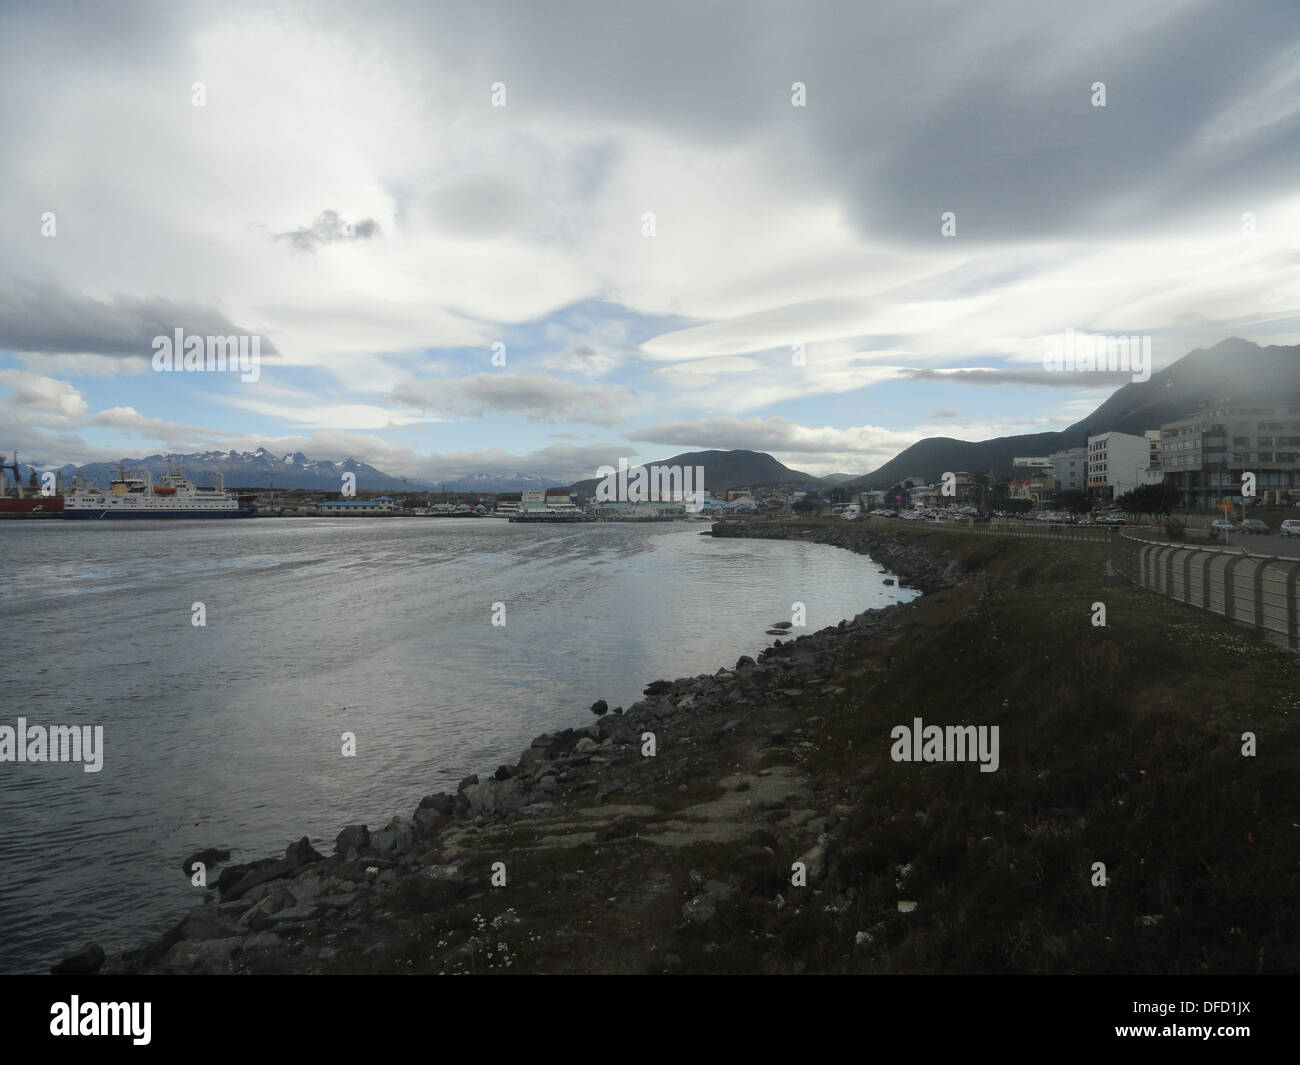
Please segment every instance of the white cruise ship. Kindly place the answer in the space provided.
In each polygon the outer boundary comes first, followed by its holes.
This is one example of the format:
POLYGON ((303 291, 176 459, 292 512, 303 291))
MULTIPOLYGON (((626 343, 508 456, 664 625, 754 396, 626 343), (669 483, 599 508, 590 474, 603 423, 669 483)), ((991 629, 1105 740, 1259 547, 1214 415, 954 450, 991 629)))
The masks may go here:
POLYGON ((156 486, 148 470, 128 475, 119 467, 119 476, 111 480, 108 491, 76 485, 64 498, 63 517, 77 519, 131 518, 209 518, 250 516, 256 511, 252 499, 241 499, 225 490, 219 473, 212 487, 200 487, 189 482, 180 469, 168 459, 168 471, 156 486))

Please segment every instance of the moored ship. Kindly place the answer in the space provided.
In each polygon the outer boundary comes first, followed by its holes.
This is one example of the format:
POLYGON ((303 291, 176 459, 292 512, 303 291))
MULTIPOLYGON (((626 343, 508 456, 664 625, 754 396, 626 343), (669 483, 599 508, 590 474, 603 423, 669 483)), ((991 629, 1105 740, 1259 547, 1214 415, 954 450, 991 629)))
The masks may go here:
POLYGON ((211 518, 252 516, 257 508, 249 499, 237 497, 226 491, 219 473, 213 486, 199 486, 190 482, 176 465, 168 459, 168 470, 156 486, 148 470, 128 475, 120 466, 118 477, 111 480, 107 491, 77 485, 64 498, 63 517, 77 519, 132 518, 211 518))
POLYGON ((13 463, 4 463, 4 456, 0 454, 0 517, 56 517, 62 514, 65 499, 54 485, 47 490, 38 486, 34 470, 27 486, 22 483, 17 453, 15 451, 13 463))

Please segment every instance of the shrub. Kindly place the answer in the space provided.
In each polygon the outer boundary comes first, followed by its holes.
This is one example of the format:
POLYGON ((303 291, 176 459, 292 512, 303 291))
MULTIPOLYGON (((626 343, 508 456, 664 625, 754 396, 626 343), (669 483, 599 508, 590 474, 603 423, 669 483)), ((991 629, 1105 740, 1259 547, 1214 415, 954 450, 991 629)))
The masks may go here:
POLYGON ((1171 540, 1183 540, 1185 528, 1184 523, 1176 519, 1172 519, 1165 522, 1164 528, 1167 535, 1171 540))

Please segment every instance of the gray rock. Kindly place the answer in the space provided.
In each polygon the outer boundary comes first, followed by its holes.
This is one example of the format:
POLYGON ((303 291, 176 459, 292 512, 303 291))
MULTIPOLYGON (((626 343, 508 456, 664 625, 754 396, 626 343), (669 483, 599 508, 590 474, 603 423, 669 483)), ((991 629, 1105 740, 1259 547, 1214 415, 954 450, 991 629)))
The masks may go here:
POLYGON ((229 938, 200 941, 184 940, 171 948, 161 961, 165 967, 186 969, 223 963, 229 960, 235 952, 241 949, 244 941, 242 937, 237 936, 229 938))
POLYGON ((432 809, 447 815, 452 814, 454 806, 454 797, 445 793, 440 792, 424 797, 419 804, 419 809, 432 809))
POLYGON ((593 753, 597 748, 597 743, 589 737, 585 737, 577 743, 574 750, 578 755, 593 753))
POLYGON ((231 854, 229 850, 214 848, 208 848, 194 853, 182 863, 182 870, 187 876, 191 876, 194 871, 192 867, 196 863, 201 863, 208 869, 215 865, 228 860, 231 854))
POLYGON ((529 767, 547 761, 549 757, 549 748, 533 746, 525 750, 521 756, 518 763, 521 769, 529 767))
POLYGON ((447 825, 451 819, 449 815, 431 807, 421 807, 415 811, 415 823, 422 832, 427 835, 436 832, 447 825))
POLYGON ((257 885, 289 875, 311 862, 324 860, 324 856, 315 851, 306 836, 287 847, 285 858, 254 869, 223 893, 223 898, 232 900, 238 898, 257 885))
POLYGON ((801 855, 799 860, 805 864, 809 883, 821 879, 826 869, 826 846, 820 843, 801 855))
POLYGON ((104 950, 96 943, 91 941, 75 952, 67 956, 49 970, 52 975, 90 975, 98 971, 104 963, 106 956, 104 950))
POLYGON ((527 798, 517 779, 507 781, 488 781, 467 787, 462 794, 469 804, 469 811, 475 815, 504 815, 518 810, 526 804, 527 798))
POLYGON ((366 825, 352 825, 344 828, 338 835, 335 842, 335 853, 345 854, 351 849, 359 850, 369 845, 370 839, 370 834, 366 825))
POLYGON ((182 929, 185 939, 197 942, 208 940, 227 938, 241 934, 237 923, 231 920, 229 914, 217 912, 216 907, 204 906, 193 911, 183 920, 182 929))
POLYGON ((718 898, 707 891, 696 896, 682 906, 682 912, 684 919, 693 924, 700 925, 707 923, 716 916, 718 898))
MULTIPOLYGON (((293 899, 285 885, 278 884, 268 885, 271 889, 239 919, 238 924, 241 928, 261 931, 270 927, 273 918, 286 908, 293 899)), ((209 936, 208 938, 222 938, 219 936, 209 936)))

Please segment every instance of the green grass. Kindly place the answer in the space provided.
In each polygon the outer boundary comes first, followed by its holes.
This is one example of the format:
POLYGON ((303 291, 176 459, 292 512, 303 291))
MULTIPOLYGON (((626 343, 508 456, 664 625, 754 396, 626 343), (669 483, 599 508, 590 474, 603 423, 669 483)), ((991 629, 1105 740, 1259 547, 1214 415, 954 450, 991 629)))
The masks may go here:
MULTIPOLYGON (((842 798, 857 808, 837 843, 821 897, 803 896, 777 916, 766 899, 745 900, 739 920, 773 933, 764 967, 788 971, 800 964, 821 971, 1240 973, 1294 971, 1300 967, 1300 699, 1300 658, 1224 621, 1105 576, 1105 546, 908 531, 900 536, 944 550, 983 577, 980 583, 932 596, 897 634, 873 642, 860 660, 813 769, 849 782, 842 798), (893 763, 888 730, 919 716, 928 724, 996 724, 1000 726, 1001 769, 985 775, 972 763, 893 763), (852 889, 854 901, 840 913, 827 913, 822 902, 852 889), (1257 757, 1241 756, 1243 732, 1258 735, 1257 757), (1091 886, 1092 863, 1105 862, 1108 884, 1091 886), (1105 628, 1090 624, 1094 601, 1108 608, 1105 628), (919 903, 911 914, 896 911, 900 898, 919 903), (852 947, 857 932, 871 934, 867 947, 852 947)), ((733 959, 727 951, 693 959, 716 971, 753 962, 749 945, 733 959)))

